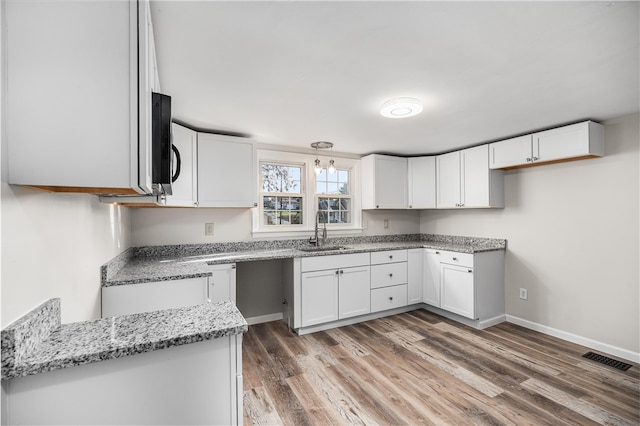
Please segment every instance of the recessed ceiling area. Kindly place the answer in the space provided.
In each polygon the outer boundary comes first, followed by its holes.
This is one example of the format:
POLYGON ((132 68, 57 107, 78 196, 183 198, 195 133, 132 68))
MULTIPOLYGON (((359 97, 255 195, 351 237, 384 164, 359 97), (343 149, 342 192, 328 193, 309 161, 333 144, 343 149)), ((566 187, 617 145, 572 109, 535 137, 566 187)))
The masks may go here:
POLYGON ((172 96, 174 118, 198 128, 246 134, 263 143, 308 148, 312 141, 325 140, 335 143, 336 151, 355 154, 388 153, 403 155, 434 154, 587 119, 600 121, 636 112, 640 109, 639 67, 640 61, 639 2, 485 2, 237 1, 162 1, 151 1, 161 91, 172 96), (383 117, 379 110, 385 101, 402 96, 420 99, 424 109, 419 115, 398 120, 383 117))

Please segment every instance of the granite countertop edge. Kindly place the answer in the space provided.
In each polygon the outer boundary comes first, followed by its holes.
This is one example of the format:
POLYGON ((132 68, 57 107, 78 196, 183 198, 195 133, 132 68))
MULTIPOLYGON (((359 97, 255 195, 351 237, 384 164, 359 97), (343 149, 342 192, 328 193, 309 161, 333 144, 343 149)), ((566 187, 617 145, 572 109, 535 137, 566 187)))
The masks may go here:
MULTIPOLYGON (((211 276, 210 266, 234 263, 312 257, 371 252, 399 249, 423 248, 473 254, 506 249, 506 240, 481 238, 444 236, 441 240, 388 241, 380 240, 351 242, 347 239, 328 239, 327 246, 339 245, 346 248, 340 250, 320 251, 304 251, 299 241, 297 247, 281 247, 253 249, 242 243, 229 243, 225 245, 228 251, 220 252, 214 251, 207 247, 193 246, 200 248, 200 255, 183 256, 172 246, 174 253, 155 255, 158 252, 162 252, 162 247, 153 247, 152 256, 143 254, 131 257, 109 278, 103 277, 102 287, 176 280, 211 276)), ((185 251, 191 249, 187 244, 185 251)), ((142 248, 141 252, 149 248, 142 248)))

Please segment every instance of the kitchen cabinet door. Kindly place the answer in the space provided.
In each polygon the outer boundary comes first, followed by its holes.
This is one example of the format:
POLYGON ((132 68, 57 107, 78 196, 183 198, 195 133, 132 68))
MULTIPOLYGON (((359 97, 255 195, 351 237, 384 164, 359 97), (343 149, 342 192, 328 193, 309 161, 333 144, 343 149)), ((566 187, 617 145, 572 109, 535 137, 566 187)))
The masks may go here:
POLYGON ((441 308, 470 319, 476 319, 475 312, 475 293, 473 269, 467 267, 445 264, 440 264, 441 302, 441 308))
POLYGON ((436 156, 437 184, 437 208, 455 208, 459 206, 461 198, 461 182, 460 159, 460 151, 450 153, 436 156))
MULTIPOLYGON (((180 173, 177 179, 172 185, 172 189, 173 195, 167 196, 166 201, 167 206, 193 207, 197 206, 197 133, 192 130, 174 123, 172 125, 173 143, 174 147, 178 150, 181 162, 180 173)), ((174 153, 174 175, 176 170, 176 158, 174 153)))
POLYGON ((493 192, 503 191, 503 187, 498 185, 492 185, 491 178, 491 174, 502 174, 503 172, 490 170, 488 162, 488 144, 475 147, 460 151, 461 169, 461 206, 469 208, 479 207, 498 206, 503 207, 504 203, 492 199, 493 192))
POLYGON ((200 207, 252 207, 257 206, 257 158, 255 142, 249 139, 204 133, 198 133, 197 189, 198 195, 198 203, 200 207))
POLYGON ((437 208, 473 208, 504 207, 504 191, 503 172, 489 169, 488 157, 489 149, 488 145, 481 145, 476 147, 437 156, 437 208))
POLYGON ((206 303, 207 299, 207 277, 132 284, 102 287, 102 318, 117 316, 190 306, 206 303))
POLYGON ((301 284, 301 326, 304 327, 334 321, 338 319, 338 290, 339 270, 328 270, 302 273, 301 284))
POLYGON ((236 303, 236 264, 224 264, 222 265, 216 265, 212 266, 212 276, 208 277, 208 283, 207 298, 209 302, 215 302, 229 300, 236 303))
POLYGON ((561 160, 571 158, 586 158, 604 155, 603 137, 604 131, 602 125, 589 121, 584 122, 536 133, 532 136, 533 140, 532 151, 533 155, 532 160, 539 163, 561 160))
POLYGON ((408 207, 415 209, 427 209, 436 207, 436 156, 429 156, 427 157, 418 157, 408 158, 408 207))
POLYGON ((440 298, 440 262, 441 258, 440 251, 429 249, 424 249, 423 256, 423 302, 436 307, 441 307, 440 298))
POLYGON ((416 249, 408 249, 408 260, 407 264, 408 274, 408 304, 412 304, 421 303, 423 300, 423 282, 424 278, 423 269, 423 253, 424 249, 420 248, 416 249))
POLYGON ((365 314, 370 313, 370 269, 368 266, 349 268, 339 269, 339 319, 342 319, 365 314))
POLYGON ((383 155, 373 154, 362 158, 362 209, 405 209, 408 205, 408 184, 407 159, 405 158, 383 155))
POLYGON ((34 186, 54 191, 120 194, 151 194, 151 91, 157 91, 153 47, 153 38, 148 1, 112 1, 92 2, 72 1, 12 1, 6 3, 6 77, 6 135, 9 153, 8 183, 34 186), (101 25, 87 25, 98 21, 101 25))
POLYGON ((496 142, 489 145, 490 149, 490 168, 495 169, 506 168, 515 166, 526 163, 531 162, 532 152, 532 135, 527 135, 496 142))

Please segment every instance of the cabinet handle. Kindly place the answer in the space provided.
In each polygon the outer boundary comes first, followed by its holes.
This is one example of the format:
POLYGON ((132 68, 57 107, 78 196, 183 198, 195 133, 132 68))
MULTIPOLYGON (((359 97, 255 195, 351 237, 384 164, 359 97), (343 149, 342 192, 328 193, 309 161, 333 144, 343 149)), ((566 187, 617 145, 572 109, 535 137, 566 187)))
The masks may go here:
POLYGON ((379 208, 379 205, 376 205, 376 208, 379 208))
POLYGON ((473 271, 469 269, 468 272, 468 273, 472 273, 473 271))
POLYGON ((440 253, 441 252, 437 251, 434 253, 439 255, 440 253))
POLYGON ((412 208, 412 205, 409 205, 409 208, 412 208))
POLYGON ((393 256, 391 255, 390 254, 389 259, 393 259, 393 256))
POLYGON ((534 162, 540 159, 537 157, 533 157, 532 160, 532 162, 534 162))
POLYGON ((533 160, 530 158, 526 158, 526 162, 530 162, 533 160))
POLYGON ((393 301, 393 297, 389 297, 389 300, 392 301, 393 301))
POLYGON ((454 261, 458 261, 458 258, 457 257, 453 257, 452 260, 454 261))
POLYGON ((336 270, 335 273, 337 275, 341 272, 338 270, 336 270))
POLYGON ((253 206, 256 207, 258 206, 258 203, 256 202, 254 202, 253 206))
POLYGON ((340 270, 340 275, 341 275, 345 272, 343 270, 340 270))
POLYGON ((393 276, 392 272, 391 274, 390 272, 389 277, 392 278, 393 276))

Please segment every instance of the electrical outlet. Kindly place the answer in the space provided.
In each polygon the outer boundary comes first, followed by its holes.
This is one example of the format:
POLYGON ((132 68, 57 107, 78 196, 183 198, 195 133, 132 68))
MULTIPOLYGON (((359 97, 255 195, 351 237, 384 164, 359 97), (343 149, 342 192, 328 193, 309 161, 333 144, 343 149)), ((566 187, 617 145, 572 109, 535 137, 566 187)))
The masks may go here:
POLYGON ((528 298, 528 293, 527 289, 524 288, 520 288, 520 299, 527 300, 528 298))
POLYGON ((389 227, 389 221, 388 219, 384 219, 384 229, 388 229, 389 227))
POLYGON ((205 236, 213 236, 214 234, 214 223, 205 223, 205 236))

